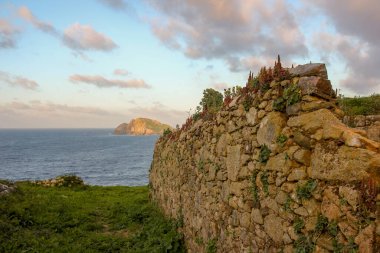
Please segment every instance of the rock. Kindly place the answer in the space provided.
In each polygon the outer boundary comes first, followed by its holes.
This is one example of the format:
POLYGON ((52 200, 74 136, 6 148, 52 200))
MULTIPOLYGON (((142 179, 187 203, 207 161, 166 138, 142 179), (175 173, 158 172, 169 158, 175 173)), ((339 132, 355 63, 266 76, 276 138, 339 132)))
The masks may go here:
POLYGON ((339 221, 338 226, 340 230, 344 235, 347 238, 354 238, 357 234, 356 230, 350 226, 348 222, 340 222, 339 221))
POLYGON ((170 126, 166 124, 160 123, 159 121, 146 118, 135 118, 137 119, 132 119, 128 124, 124 123, 120 124, 114 131, 115 136, 116 135, 151 135, 162 134, 166 128, 171 130, 174 129, 170 126))
POLYGON ((282 227, 282 219, 276 215, 270 214, 264 218, 264 229, 265 231, 271 238, 275 243, 280 243, 282 242, 283 234, 281 227, 282 227))
POLYGON ((229 222, 232 226, 236 227, 239 226, 239 212, 237 210, 233 210, 232 213, 232 215, 230 217, 229 222))
POLYGON ((332 112, 326 109, 321 109, 319 110, 297 116, 289 118, 287 125, 291 127, 298 127, 304 130, 304 131, 312 134, 316 132, 318 129, 333 125, 339 125, 344 126, 344 124, 339 121, 332 112))
POLYGON ((262 119, 266 114, 265 110, 260 110, 257 115, 258 119, 262 119))
POLYGON ((286 124, 286 118, 282 113, 276 112, 271 112, 261 121, 259 129, 257 135, 257 140, 260 145, 266 145, 272 150, 274 149, 273 144, 276 144, 278 136, 280 135, 283 128, 286 124))
POLYGON ((237 146, 227 146, 227 155, 226 162, 228 177, 231 181, 237 181, 239 173, 240 167, 240 154, 241 146, 239 145, 235 145, 237 146))
POLYGON ((319 143, 315 147, 314 151, 311 156, 311 167, 308 171, 309 176, 312 178, 324 180, 334 180, 350 182, 356 181, 357 182, 368 176, 368 171, 370 167, 370 162, 371 158, 377 155, 375 152, 364 149, 359 149, 345 146, 337 147, 333 145, 323 145, 319 143))
POLYGON ((301 207, 297 208, 293 211, 297 214, 303 216, 308 216, 308 213, 306 209, 307 208, 301 207))
POLYGON ((356 238, 355 236, 355 242, 358 246, 359 244, 359 252, 362 253, 372 253, 374 249, 374 233, 375 227, 373 222, 372 224, 368 226, 359 232, 359 234, 356 238))
POLYGON ((328 99, 335 96, 335 93, 332 88, 331 83, 329 80, 314 76, 309 76, 311 77, 301 77, 299 81, 297 86, 300 88, 302 95, 313 95, 328 99))
POLYGON ((290 174, 289 175, 287 179, 289 181, 298 181, 306 178, 307 176, 307 174, 304 168, 294 168, 296 169, 292 169, 290 174))
POLYGON ((322 248, 325 249, 330 250, 328 251, 333 251, 334 249, 333 243, 330 237, 326 235, 322 234, 317 240, 317 245, 322 248))
POLYGON ((316 225, 318 220, 318 217, 316 216, 311 216, 313 217, 309 217, 306 219, 305 226, 305 230, 308 232, 315 230, 316 225))
POLYGON ((293 156, 296 161, 304 165, 309 166, 310 164, 310 160, 311 154, 309 150, 304 149, 300 149, 296 151, 293 156))
POLYGON ((265 166, 265 169, 269 171, 279 171, 285 173, 287 173, 290 169, 292 165, 292 163, 289 158, 288 160, 286 157, 287 157, 285 153, 281 153, 275 156, 271 157, 270 157, 265 166))
POLYGON ((14 187, 3 184, 0 183, 0 196, 3 195, 9 194, 10 193, 14 191, 14 187))
POLYGON ((360 196, 359 192, 351 187, 344 186, 340 186, 339 189, 339 195, 345 200, 352 206, 354 211, 356 211, 360 200, 360 196))
POLYGON ((226 156, 227 154, 227 145, 229 141, 230 137, 231 138, 229 134, 223 134, 219 139, 216 146, 216 152, 218 156, 226 156))
POLYGON ((340 208, 330 199, 328 197, 324 196, 323 199, 321 206, 321 213, 328 218, 329 221, 336 220, 342 215, 340 208))
POLYGON ((267 106, 268 102, 266 101, 264 101, 260 103, 258 107, 260 108, 258 109, 263 109, 267 106))
POLYGON ((294 139, 294 142, 298 144, 300 146, 304 148, 310 149, 311 147, 311 139, 308 137, 307 137, 300 132, 299 131, 295 131, 293 135, 294 139))
POLYGON ((309 64, 299 65, 293 68, 289 68, 288 70, 291 75, 296 76, 301 76, 299 77, 306 76, 317 76, 321 77, 325 79, 328 79, 327 70, 325 64, 321 63, 311 63, 309 64))
POLYGON ((279 205, 284 205, 288 199, 289 198, 287 193, 283 191, 280 190, 278 194, 277 194, 275 199, 277 203, 281 204, 279 205))
POLYGON ((319 100, 317 101, 315 101, 302 104, 302 110, 305 111, 311 111, 318 110, 324 108, 328 109, 329 108, 333 108, 334 106, 335 105, 331 102, 327 102, 319 100))
POLYGON ((230 193, 235 195, 236 196, 240 196, 242 195, 242 191, 244 188, 244 184, 241 182, 231 182, 230 185, 230 193))
POLYGON ((245 212, 241 215, 240 224, 241 226, 247 228, 249 228, 251 220, 250 215, 249 213, 245 212))
POLYGON ((258 119, 257 116, 258 112, 256 108, 252 107, 251 107, 249 111, 246 115, 247 121, 249 124, 253 126, 257 124, 258 123, 258 119))
POLYGON ((286 114, 289 116, 299 115, 297 114, 300 112, 301 108, 301 103, 297 103, 286 107, 286 114))

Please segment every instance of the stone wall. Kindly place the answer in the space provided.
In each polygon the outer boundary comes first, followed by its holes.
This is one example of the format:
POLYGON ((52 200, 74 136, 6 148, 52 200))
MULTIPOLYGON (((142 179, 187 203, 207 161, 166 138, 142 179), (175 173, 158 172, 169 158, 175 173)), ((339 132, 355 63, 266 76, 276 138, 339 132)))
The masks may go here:
POLYGON ((375 141, 380 142, 380 115, 370 115, 366 116, 362 115, 358 115, 354 116, 344 116, 343 120, 343 124, 344 123, 349 126, 360 130, 363 130, 367 138, 371 139, 375 141))
POLYGON ((380 167, 379 143, 365 138, 360 131, 349 128, 341 122, 342 112, 331 97, 333 93, 324 64, 307 64, 291 70, 292 78, 282 81, 272 81, 267 89, 236 97, 213 118, 198 120, 188 128, 159 139, 156 145, 150 173, 151 196, 168 216, 180 221, 189 252, 378 252, 380 230, 377 207, 380 167), (301 99, 297 102, 284 95, 290 90, 301 99))

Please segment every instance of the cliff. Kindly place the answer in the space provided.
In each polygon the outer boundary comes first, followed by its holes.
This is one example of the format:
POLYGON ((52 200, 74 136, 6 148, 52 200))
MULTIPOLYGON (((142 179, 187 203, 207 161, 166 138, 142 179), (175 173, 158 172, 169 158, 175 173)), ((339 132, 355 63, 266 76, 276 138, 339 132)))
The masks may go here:
POLYGON ((166 215, 178 220, 189 252, 379 252, 380 230, 379 214, 380 152, 380 143, 366 138, 363 131, 350 128, 342 122, 344 114, 338 105, 324 64, 308 64, 291 69, 277 71, 277 78, 266 78, 265 73, 256 78, 249 78, 254 84, 253 88, 247 87, 239 94, 226 101, 220 112, 197 120, 190 118, 181 129, 160 138, 156 144, 150 172, 151 196, 166 215))
POLYGON ((135 118, 137 119, 133 119, 127 124, 128 123, 123 123, 118 126, 114 131, 114 134, 119 135, 159 135, 163 133, 165 129, 172 129, 172 127, 166 124, 160 123, 159 121, 145 118, 135 118))

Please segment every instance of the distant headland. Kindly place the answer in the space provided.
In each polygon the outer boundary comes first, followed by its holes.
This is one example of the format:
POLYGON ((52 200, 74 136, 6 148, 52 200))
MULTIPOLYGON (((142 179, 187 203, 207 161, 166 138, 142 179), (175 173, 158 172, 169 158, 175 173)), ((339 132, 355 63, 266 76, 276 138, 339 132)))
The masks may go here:
POLYGON ((158 134, 158 135, 163 133, 165 129, 172 129, 172 127, 166 124, 164 124, 156 120, 145 118, 134 118, 136 119, 132 119, 129 123, 123 123, 116 127, 114 131, 115 136, 116 135, 154 135, 158 134))

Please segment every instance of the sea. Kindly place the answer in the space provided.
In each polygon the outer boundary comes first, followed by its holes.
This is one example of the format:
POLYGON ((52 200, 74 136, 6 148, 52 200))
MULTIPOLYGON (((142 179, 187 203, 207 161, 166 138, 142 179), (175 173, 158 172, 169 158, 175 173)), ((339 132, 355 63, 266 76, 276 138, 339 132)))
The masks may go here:
POLYGON ((113 135, 113 129, 32 129, 24 130, 16 129, 0 129, 0 178, 14 181, 25 180, 43 180, 66 174, 74 174, 80 176, 87 184, 92 185, 113 186, 117 185, 134 186, 147 185, 149 170, 153 155, 154 146, 159 136, 139 136, 113 135))

